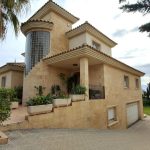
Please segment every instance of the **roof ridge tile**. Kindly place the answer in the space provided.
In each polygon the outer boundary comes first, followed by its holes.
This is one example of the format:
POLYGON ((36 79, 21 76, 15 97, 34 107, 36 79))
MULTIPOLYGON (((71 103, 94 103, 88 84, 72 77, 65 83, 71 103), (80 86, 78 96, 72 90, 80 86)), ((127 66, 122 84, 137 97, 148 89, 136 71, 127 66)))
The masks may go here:
POLYGON ((117 43, 112 40, 107 36, 100 31, 95 27, 87 21, 85 21, 85 22, 78 26, 74 28, 67 32, 66 31, 66 35, 70 33, 75 31, 76 30, 85 26, 85 28, 89 26, 95 30, 95 31, 103 36, 112 42, 116 45, 117 43))
POLYGON ((79 18, 74 16, 74 15, 59 5, 52 0, 49 0, 49 1, 45 3, 42 7, 35 12, 28 20, 31 20, 32 16, 33 17, 42 9, 49 3, 51 2, 56 5, 63 10, 74 17, 79 20, 79 18))

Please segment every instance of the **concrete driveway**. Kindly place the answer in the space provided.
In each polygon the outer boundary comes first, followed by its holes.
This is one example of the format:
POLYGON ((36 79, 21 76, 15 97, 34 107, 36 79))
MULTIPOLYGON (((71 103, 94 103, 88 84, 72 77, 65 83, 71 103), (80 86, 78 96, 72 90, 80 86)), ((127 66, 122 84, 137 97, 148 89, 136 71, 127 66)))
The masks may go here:
POLYGON ((140 121, 136 124, 126 130, 106 130, 84 129, 39 129, 25 130, 21 130, 10 132, 6 132, 6 133, 9 137, 9 143, 6 145, 0 146, 0 150, 150 150, 150 119, 149 117, 144 120, 145 121, 140 121))

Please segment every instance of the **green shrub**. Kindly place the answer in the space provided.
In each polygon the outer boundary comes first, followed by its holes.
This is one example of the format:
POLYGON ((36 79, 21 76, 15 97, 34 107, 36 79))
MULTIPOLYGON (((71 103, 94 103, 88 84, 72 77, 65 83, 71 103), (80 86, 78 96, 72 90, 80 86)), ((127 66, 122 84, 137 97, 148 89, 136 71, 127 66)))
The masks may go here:
POLYGON ((7 89, 8 97, 9 98, 11 102, 13 102, 17 100, 18 101, 16 97, 16 91, 13 89, 7 89))
POLYGON ((70 97, 63 92, 60 92, 59 97, 59 98, 66 99, 64 98, 68 98, 70 97))
POLYGON ((55 99, 63 99, 68 98, 70 97, 63 92, 60 92, 59 95, 54 95, 52 96, 54 100, 55 99))
POLYGON ((143 99, 143 105, 146 106, 150 106, 150 99, 144 98, 143 99))
POLYGON ((53 98, 50 94, 46 96, 39 96, 29 99, 26 104, 28 105, 26 106, 31 106, 42 105, 51 104, 53 99, 53 98))
POLYGON ((19 103, 21 104, 22 103, 22 99, 23 87, 22 86, 18 86, 14 88, 16 94, 16 98, 17 98, 19 103))
POLYGON ((17 98, 14 98, 10 101, 13 102, 18 102, 21 101, 17 98))
POLYGON ((4 98, 4 99, 8 98, 8 93, 7 89, 3 88, 0 88, 0 98, 4 98))
POLYGON ((6 99, 6 98, 10 100, 12 102, 17 100, 16 93, 14 89, 10 89, 2 88, 0 90, 0 97, 6 99))
POLYGON ((86 87, 80 85, 76 85, 78 86, 73 87, 71 93, 72 94, 85 94, 86 90, 86 87))
POLYGON ((6 89, 1 88, 0 91, 0 124, 2 124, 2 122, 6 120, 10 117, 11 107, 10 108, 11 104, 10 99, 8 94, 8 90, 6 89))
POLYGON ((10 117, 11 108, 10 105, 11 107, 11 103, 8 99, 2 98, 0 98, 0 124, 2 124, 2 122, 6 120, 10 117))

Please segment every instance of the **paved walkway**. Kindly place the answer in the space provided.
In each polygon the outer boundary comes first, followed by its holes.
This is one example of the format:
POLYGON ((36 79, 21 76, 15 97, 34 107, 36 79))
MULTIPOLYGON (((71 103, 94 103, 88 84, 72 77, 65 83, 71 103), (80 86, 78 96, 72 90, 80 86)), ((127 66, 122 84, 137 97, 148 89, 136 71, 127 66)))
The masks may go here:
POLYGON ((4 125, 9 124, 15 123, 22 122, 25 120, 25 116, 28 115, 27 111, 27 107, 19 106, 19 108, 11 110, 11 115, 9 119, 3 123, 4 125))
POLYGON ((9 137, 9 144, 2 146, 0 146, 0 150, 150 150, 150 120, 148 117, 145 121, 140 121, 127 130, 106 130, 84 129, 39 129, 25 130, 21 130, 10 132, 6 132, 6 133, 9 137))

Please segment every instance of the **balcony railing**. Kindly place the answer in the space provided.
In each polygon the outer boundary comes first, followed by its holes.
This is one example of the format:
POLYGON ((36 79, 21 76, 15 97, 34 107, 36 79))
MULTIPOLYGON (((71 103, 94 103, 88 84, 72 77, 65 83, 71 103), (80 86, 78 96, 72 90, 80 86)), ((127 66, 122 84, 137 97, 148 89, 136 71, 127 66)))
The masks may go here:
POLYGON ((95 99, 105 99, 105 87, 100 85, 89 85, 89 98, 90 100, 95 99))

